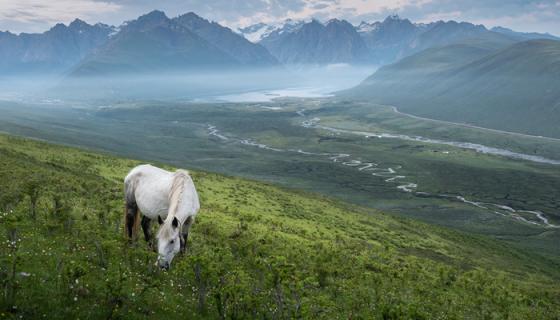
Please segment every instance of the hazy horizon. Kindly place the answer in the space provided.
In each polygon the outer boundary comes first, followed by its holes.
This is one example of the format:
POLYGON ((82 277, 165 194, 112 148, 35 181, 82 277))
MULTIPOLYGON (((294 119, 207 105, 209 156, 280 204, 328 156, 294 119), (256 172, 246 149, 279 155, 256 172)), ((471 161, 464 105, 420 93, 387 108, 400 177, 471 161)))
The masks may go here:
POLYGON ((0 99, 9 100, 65 99, 76 100, 98 99, 102 97, 110 99, 150 99, 173 100, 180 99, 195 100, 219 100, 219 97, 230 97, 237 102, 245 94, 253 94, 257 92, 262 96, 272 97, 276 92, 283 96, 318 97, 356 86, 378 68, 372 65, 362 66, 354 66, 347 64, 332 64, 323 66, 312 66, 255 68, 243 70, 213 70, 165 72, 159 72, 140 74, 116 74, 108 76, 74 77, 67 79, 65 75, 18 75, 0 76, 2 81, 0 99))

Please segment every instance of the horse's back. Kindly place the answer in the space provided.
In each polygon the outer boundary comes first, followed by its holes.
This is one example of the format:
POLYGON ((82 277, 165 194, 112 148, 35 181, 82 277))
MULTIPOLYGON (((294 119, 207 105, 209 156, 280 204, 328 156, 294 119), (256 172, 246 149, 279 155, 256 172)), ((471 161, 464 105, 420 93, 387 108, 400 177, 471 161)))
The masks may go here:
POLYGON ((130 170, 128 174, 125 178, 125 184, 128 180, 129 181, 135 177, 141 176, 145 176, 150 177, 156 176, 171 175, 172 173, 163 169, 154 166, 149 164, 142 164, 144 165, 139 165, 130 170))
POLYGON ((125 186, 127 194, 132 191, 134 199, 142 214, 154 220, 158 215, 165 219, 169 205, 168 195, 173 177, 173 173, 150 165, 141 165, 132 169, 125 179, 125 186))
POLYGON ((183 205, 187 205, 186 210, 189 215, 196 215, 200 207, 198 196, 194 183, 188 171, 184 170, 178 170, 175 172, 170 172, 151 165, 141 165, 132 169, 125 179, 125 191, 128 199, 131 192, 130 198, 133 198, 142 214, 152 219, 154 219, 160 216, 165 219, 168 213, 169 205, 169 197, 177 177, 181 177, 185 189, 181 194, 183 205))

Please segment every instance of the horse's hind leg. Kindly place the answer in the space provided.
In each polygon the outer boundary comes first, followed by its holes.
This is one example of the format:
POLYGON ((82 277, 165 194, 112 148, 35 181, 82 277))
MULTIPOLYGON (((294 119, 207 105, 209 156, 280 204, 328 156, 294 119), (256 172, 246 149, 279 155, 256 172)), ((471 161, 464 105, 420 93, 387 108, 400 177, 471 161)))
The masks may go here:
POLYGON ((143 231, 145 239, 148 243, 149 247, 153 249, 154 247, 152 239, 151 228, 150 230, 151 221, 152 220, 145 216, 143 216, 142 219, 141 224, 143 231))
POLYGON ((188 239, 189 232, 192 225, 194 221, 194 217, 193 216, 189 216, 183 225, 182 229, 182 233, 180 239, 180 243, 181 253, 183 253, 186 251, 186 247, 188 239))
POLYGON ((138 212, 138 208, 135 202, 131 202, 127 201, 126 206, 126 215, 125 217, 126 221, 125 222, 128 239, 132 239, 134 226, 136 222, 138 212))

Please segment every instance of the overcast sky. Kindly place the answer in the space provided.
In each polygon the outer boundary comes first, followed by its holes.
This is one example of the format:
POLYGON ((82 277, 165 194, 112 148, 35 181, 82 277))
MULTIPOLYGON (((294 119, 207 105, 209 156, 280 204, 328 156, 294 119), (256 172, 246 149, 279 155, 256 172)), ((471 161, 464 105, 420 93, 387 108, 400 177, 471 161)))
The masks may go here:
POLYGON ((391 14, 397 14, 416 22, 428 22, 438 20, 451 20, 468 21, 490 27, 500 25, 520 31, 548 32, 560 36, 560 0, 474 0, 466 1, 444 0, 159 0, 155 1, 139 0, 0 0, 0 30, 9 30, 13 32, 42 32, 58 22, 68 23, 76 18, 92 23, 101 22, 118 26, 124 21, 133 19, 154 9, 165 11, 169 17, 192 11, 206 18, 232 27, 243 26, 258 22, 277 22, 288 18, 297 19, 308 19, 313 17, 322 20, 336 17, 346 19, 353 23, 381 20, 391 14))

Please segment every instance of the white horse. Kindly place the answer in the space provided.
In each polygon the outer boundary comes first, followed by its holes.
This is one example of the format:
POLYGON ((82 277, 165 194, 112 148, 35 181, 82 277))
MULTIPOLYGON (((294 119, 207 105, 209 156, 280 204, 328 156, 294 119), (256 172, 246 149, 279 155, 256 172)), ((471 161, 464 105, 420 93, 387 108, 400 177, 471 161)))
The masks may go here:
POLYGON ((169 269, 172 260, 179 251, 184 252, 188 236, 189 230, 200 207, 198 196, 192 179, 187 171, 181 170, 171 172, 149 165, 141 165, 132 169, 124 180, 125 188, 125 231, 129 239, 135 239, 140 223, 143 229, 145 240, 152 244, 152 236, 150 232, 150 224, 152 220, 157 219, 160 225, 157 237, 158 259, 156 263, 163 269, 169 269), (139 217, 142 215, 141 224, 139 217))

